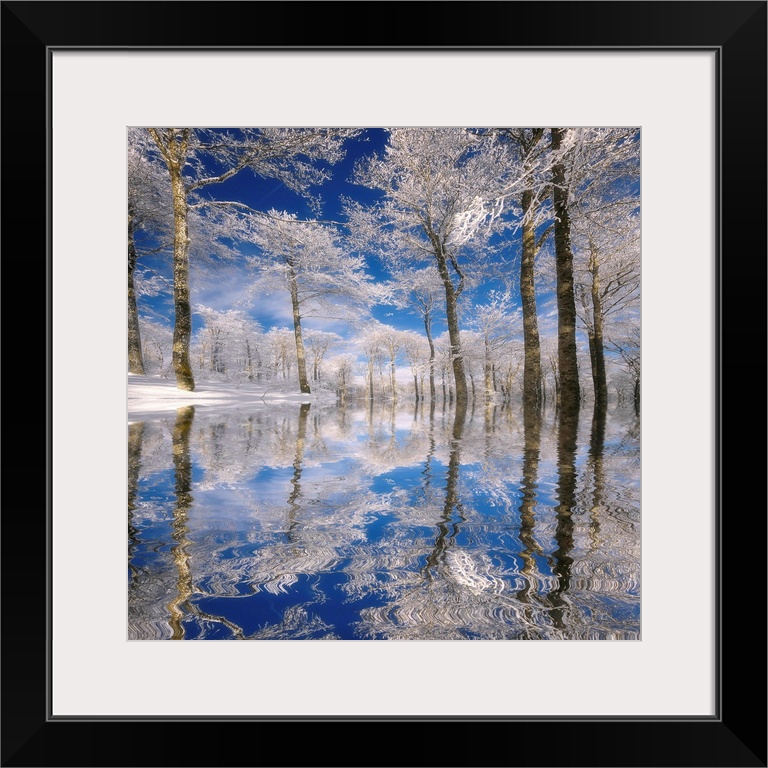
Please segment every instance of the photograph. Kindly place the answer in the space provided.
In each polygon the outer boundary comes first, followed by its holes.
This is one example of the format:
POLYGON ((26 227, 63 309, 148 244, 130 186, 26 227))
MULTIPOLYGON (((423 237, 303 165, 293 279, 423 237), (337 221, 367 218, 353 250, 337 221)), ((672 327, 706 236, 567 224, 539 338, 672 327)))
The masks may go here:
MULTIPOLYGON (((767 767, 764 612, 754 606, 765 578, 766 516, 754 483, 764 477, 764 454, 752 447, 751 357, 734 366, 734 343, 761 344, 765 327, 767 2, 763 0, 385 3, 106 2, 2 0, 6 288, 25 292, 27 316, 44 318, 44 356, 28 356, 26 382, 45 378, 45 505, 4 514, 2 766, 408 765, 693 768, 767 767), (327 726, 487 725, 482 738, 355 741, 327 726), (274 725, 322 724, 331 738, 290 738, 285 748, 253 743, 274 725)), ((37 341, 24 322, 24 349, 37 341)))
POLYGON ((260 128, 130 127, 127 132, 128 630, 130 640, 640 640, 641 130, 635 127, 442 127, 260 128))

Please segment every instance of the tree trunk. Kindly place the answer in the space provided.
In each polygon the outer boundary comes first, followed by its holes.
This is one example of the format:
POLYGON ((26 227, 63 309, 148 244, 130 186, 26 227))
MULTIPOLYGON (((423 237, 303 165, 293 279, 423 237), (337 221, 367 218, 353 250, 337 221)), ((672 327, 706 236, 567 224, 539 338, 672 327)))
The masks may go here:
POLYGON ((129 373, 143 375, 145 371, 144 367, 140 331, 134 282, 134 271, 137 260, 134 238, 133 223, 129 213, 128 230, 128 353, 129 373))
POLYGON ((430 351, 429 362, 429 376, 430 396, 433 402, 436 398, 435 379, 434 372, 435 350, 431 329, 431 316, 428 311, 424 316, 424 322, 426 335, 430 351))
POLYGON ((596 250, 590 242, 590 256, 589 269, 592 281, 591 289, 592 307, 593 341, 591 341, 595 349, 591 349, 592 373, 596 405, 604 409, 607 405, 608 392, 604 348, 604 317, 600 290, 599 271, 599 262, 596 250))
MULTIPOLYGON (((557 286, 558 326, 558 365, 560 381, 560 398, 561 406, 565 411, 578 410, 580 402, 576 339, 576 316, 573 271, 573 257, 570 238, 570 221, 568 209, 568 192, 565 165, 561 158, 554 163, 552 173, 555 222, 555 239, 557 286)), ((559 152, 563 139, 567 134, 568 129, 553 128, 551 132, 551 146, 554 153, 559 152)))
POLYGON ((640 392, 640 379, 636 378, 634 382, 633 389, 633 400, 635 413, 638 417, 640 413, 640 405, 641 401, 640 392))
POLYGON ((189 273, 189 249, 190 241, 188 231, 186 190, 183 183, 181 163, 169 163, 173 199, 174 223, 174 253, 173 266, 174 284, 173 289, 175 317, 173 339, 173 364, 178 389, 194 391, 195 387, 189 352, 191 335, 191 315, 189 273))
POLYGON ((460 292, 453 284, 448 269, 446 258, 442 248, 438 244, 435 248, 435 255, 437 262, 438 270, 444 286, 446 297, 446 313, 451 351, 451 359, 455 385, 456 397, 457 402, 467 403, 468 393, 459 328, 457 300, 460 292))
POLYGON ((522 249, 520 275, 520 289, 523 317, 524 355, 523 401, 526 406, 539 405, 541 400, 541 373, 540 342, 538 326, 534 272, 536 249, 534 220, 533 222, 534 195, 532 190, 526 189, 522 195, 522 249))
POLYGON ((253 382, 253 370, 252 357, 249 339, 246 337, 245 344, 246 342, 246 351, 247 359, 246 368, 247 378, 249 382, 253 382))
POLYGON ((290 291, 292 306, 295 341, 296 343, 298 375, 300 390, 303 394, 310 394, 310 387, 307 375, 305 351, 303 341, 301 326, 300 308, 298 294, 298 288, 296 276, 293 265, 289 263, 289 271, 290 291))
POLYGON ((370 356, 368 364, 368 380, 369 396, 369 400, 372 404, 374 397, 374 389, 373 385, 374 373, 374 367, 373 358, 370 356))
POLYGON ((484 341, 484 367, 483 365, 484 380, 485 400, 490 402, 494 391, 494 385, 492 380, 491 369, 492 371, 490 344, 487 337, 484 341))

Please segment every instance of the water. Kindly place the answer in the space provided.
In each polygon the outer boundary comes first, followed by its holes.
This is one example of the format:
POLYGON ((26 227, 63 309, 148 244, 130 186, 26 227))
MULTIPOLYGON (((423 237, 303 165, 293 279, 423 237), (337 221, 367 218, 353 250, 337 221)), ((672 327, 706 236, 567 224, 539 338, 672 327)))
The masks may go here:
POLYGON ((632 410, 609 409, 606 419, 595 418, 588 406, 570 426, 549 412, 534 420, 513 407, 475 405, 466 411, 409 403, 339 408, 306 404, 213 413, 185 407, 167 418, 129 424, 128 553, 128 639, 251 640, 556 640, 640 639, 639 421, 632 410))

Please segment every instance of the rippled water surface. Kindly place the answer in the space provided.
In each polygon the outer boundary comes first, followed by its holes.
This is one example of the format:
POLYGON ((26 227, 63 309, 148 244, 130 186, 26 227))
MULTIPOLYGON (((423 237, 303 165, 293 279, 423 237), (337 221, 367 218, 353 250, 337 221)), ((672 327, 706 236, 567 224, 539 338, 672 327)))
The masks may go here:
POLYGON ((289 640, 640 639, 639 421, 632 410, 609 410, 605 419, 595 418, 590 407, 582 408, 577 424, 566 425, 553 413, 528 419, 513 407, 470 405, 466 412, 448 407, 334 407, 294 404, 214 414, 185 407, 168 418, 129 424, 128 553, 128 639, 289 640))

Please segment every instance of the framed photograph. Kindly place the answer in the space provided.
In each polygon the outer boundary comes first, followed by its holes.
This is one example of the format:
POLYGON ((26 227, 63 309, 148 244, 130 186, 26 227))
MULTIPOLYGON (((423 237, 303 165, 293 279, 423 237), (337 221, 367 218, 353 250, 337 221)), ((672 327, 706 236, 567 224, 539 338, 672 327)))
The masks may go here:
MULTIPOLYGON (((209 754, 199 742, 221 745, 221 729, 252 724, 452 722, 506 725, 504 742, 465 740, 459 745, 382 746, 374 764, 766 766, 764 602, 754 585, 765 580, 765 513, 755 509, 755 478, 764 476, 727 424, 755 421, 750 409, 737 417, 722 385, 728 324, 763 329, 765 292, 766 2, 479 2, 442 4, 462 42, 445 46, 428 32, 402 32, 402 15, 436 14, 437 3, 260 3, 255 10, 301 18, 301 30, 246 29, 243 3, 4 2, 3 11, 4 162, 7 224, 24 222, 25 252, 46 253, 46 501, 43 511, 5 517, 3 765, 252 765, 254 744, 240 736, 209 754), (460 556, 445 543, 461 534, 454 518, 432 523, 435 550, 422 567, 450 561, 465 589, 444 614, 500 615, 521 603, 488 598, 505 562, 522 581, 535 565, 544 576, 547 614, 530 613, 526 632, 503 631, 515 621, 476 622, 463 635, 440 628, 414 635, 395 631, 370 602, 363 632, 344 617, 356 593, 330 608, 333 589, 317 574, 310 579, 319 625, 295 620, 283 596, 295 579, 307 524, 272 520, 268 501, 258 501, 280 539, 258 548, 262 604, 281 619, 244 629, 233 600, 242 587, 234 576, 210 577, 211 599, 197 601, 183 589, 189 539, 210 542, 213 555, 252 570, 233 553, 247 542, 225 517, 195 531, 179 513, 180 478, 203 471, 189 457, 181 414, 142 433, 144 452, 163 451, 168 487, 131 485, 131 450, 138 438, 127 426, 125 265, 129 129, 153 126, 223 129, 335 127, 376 142, 373 131, 402 125, 410 141, 415 130, 479 126, 475 139, 500 126, 514 126, 525 141, 542 125, 628 130, 639 144, 640 273, 637 292, 642 332, 642 409, 638 403, 637 485, 616 490, 623 530, 636 531, 634 540, 585 522, 582 540, 556 515, 535 534, 552 545, 537 551, 522 519, 514 533, 520 548, 507 552, 485 516, 471 531, 460 556), (621 553, 601 571, 618 587, 595 602, 573 589, 567 607, 595 618, 587 632, 557 611, 557 594, 570 584, 574 547, 588 546, 590 531, 621 553), (335 14, 358 13, 382 38, 336 46, 335 14), (157 747, 143 737, 163 722, 183 732, 157 747), (99 729, 137 746, 131 755, 94 746, 116 742, 99 729), (140 586, 132 598, 126 586, 126 546, 140 586), (725 473, 725 445, 738 452, 738 472, 725 473), (172 581, 179 599, 154 601, 152 589, 165 592, 172 581), (739 292, 738 309, 724 302, 729 284, 739 292), (163 492, 175 507, 161 524, 163 492), (743 681, 758 689, 743 701, 743 681)), ((322 469, 308 470, 308 420, 299 414, 283 464, 291 508, 322 469)), ((293 737, 284 765, 369 764, 352 746, 304 744, 293 737)), ((558 452, 542 450, 541 477, 552 486, 552 509, 563 500, 563 422, 558 452)), ((388 499, 376 535, 396 537, 397 497, 384 483, 396 476, 382 471, 377 493, 388 499)), ((453 415, 440 459, 450 482, 451 448, 467 437, 453 415)), ((406 568, 387 574, 400 615, 422 613, 399 593, 406 568)), ((363 589, 374 576, 359 564, 337 577, 363 589)), ((345 557, 385 558, 377 549, 345 546, 345 557)), ((210 346, 200 352, 205 370, 224 375, 210 346)), ((224 450, 220 494, 236 460, 224 450)), ((383 392, 397 393, 393 361, 391 381, 376 379, 383 392)), ((428 539, 418 520, 402 535, 428 539)), ((160 133, 142 158, 163 151, 160 133)), ((493 397, 505 398, 501 366, 493 397)), ((270 251, 258 234, 252 255, 270 251)), ((520 416, 515 434, 530 448, 520 416)), ((240 354, 240 378, 253 372, 240 354)), ((358 385, 375 388, 361 369, 358 385)), ((738 381, 748 388, 745 360, 738 381)))

